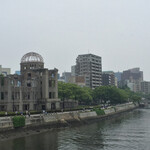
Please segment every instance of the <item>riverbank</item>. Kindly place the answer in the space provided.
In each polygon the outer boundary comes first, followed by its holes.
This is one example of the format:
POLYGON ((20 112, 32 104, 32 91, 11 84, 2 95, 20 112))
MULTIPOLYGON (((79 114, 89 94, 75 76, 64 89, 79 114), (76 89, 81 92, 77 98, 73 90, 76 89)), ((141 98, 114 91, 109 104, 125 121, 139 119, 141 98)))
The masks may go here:
POLYGON ((105 115, 102 115, 98 116, 95 111, 86 110, 82 111, 63 112, 61 113, 53 113, 45 115, 37 115, 27 116, 25 120, 25 127, 19 129, 15 129, 13 128, 12 117, 1 117, 0 120, 0 139, 1 141, 16 138, 27 136, 34 134, 38 134, 41 132, 45 132, 49 130, 52 130, 64 127, 69 127, 83 125, 91 123, 98 120, 107 119, 111 117, 115 117, 121 113, 125 112, 130 111, 138 107, 138 104, 128 103, 126 104, 118 105, 113 107, 107 108, 109 109, 104 109, 105 115))

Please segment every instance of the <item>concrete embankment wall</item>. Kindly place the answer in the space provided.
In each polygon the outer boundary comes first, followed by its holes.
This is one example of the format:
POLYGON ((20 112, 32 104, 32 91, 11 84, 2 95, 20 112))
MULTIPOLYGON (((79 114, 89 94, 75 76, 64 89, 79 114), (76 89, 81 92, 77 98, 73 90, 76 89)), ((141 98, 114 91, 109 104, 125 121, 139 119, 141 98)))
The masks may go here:
POLYGON ((130 103, 125 103, 127 104, 123 104, 117 105, 113 107, 108 108, 104 110, 105 114, 108 115, 118 113, 120 112, 129 110, 135 108, 139 106, 138 104, 130 103))
MULTIPOLYGON (((52 124, 65 123, 69 122, 70 121, 78 121, 78 122, 83 120, 88 119, 100 118, 102 116, 98 116, 95 111, 86 110, 84 111, 74 111, 70 112, 54 113, 50 113, 46 115, 35 115, 27 116, 25 120, 25 127, 29 127, 32 126, 32 127, 36 126, 52 124)), ((104 116, 112 115, 121 112, 133 109, 134 108, 138 107, 138 105, 131 103, 127 103, 129 104, 124 104, 115 106, 104 110, 105 114, 104 116)), ((1 117, 0 120, 0 130, 13 129, 12 117, 1 117)))

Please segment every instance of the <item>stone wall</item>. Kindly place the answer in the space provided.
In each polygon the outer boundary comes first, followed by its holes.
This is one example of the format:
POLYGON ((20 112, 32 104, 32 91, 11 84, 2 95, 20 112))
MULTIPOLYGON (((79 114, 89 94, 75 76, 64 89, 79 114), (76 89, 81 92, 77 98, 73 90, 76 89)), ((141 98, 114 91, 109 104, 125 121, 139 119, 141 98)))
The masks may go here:
POLYGON ((8 128, 12 128, 13 126, 12 118, 10 117, 1 117, 0 120, 0 128, 3 129, 8 128))
POLYGON ((79 118, 82 119, 92 117, 97 117, 97 115, 95 111, 91 111, 93 112, 87 112, 79 113, 79 118))
MULTIPOLYGON (((78 120, 78 121, 86 119, 94 118, 98 117, 95 111, 86 110, 84 111, 80 111, 64 112, 56 113, 40 114, 36 115, 26 116, 25 123, 26 121, 25 125, 26 127, 31 126, 35 126, 54 123, 65 122, 74 120, 72 121, 78 120)), ((117 113, 124 111, 125 111, 138 107, 138 105, 132 103, 128 103, 126 104, 119 105, 112 107, 108 108, 104 110, 105 114, 105 116, 117 113)), ((7 129, 13 129, 12 117, 0 117, 0 130, 7 129)))
POLYGON ((137 105, 139 104, 135 104, 130 102, 131 103, 122 104, 111 107, 104 110, 104 111, 106 115, 115 113, 123 111, 126 111, 132 109, 139 106, 137 105))
POLYGON ((111 114, 116 112, 114 106, 113 108, 109 108, 104 110, 105 114, 108 115, 106 114, 111 114))

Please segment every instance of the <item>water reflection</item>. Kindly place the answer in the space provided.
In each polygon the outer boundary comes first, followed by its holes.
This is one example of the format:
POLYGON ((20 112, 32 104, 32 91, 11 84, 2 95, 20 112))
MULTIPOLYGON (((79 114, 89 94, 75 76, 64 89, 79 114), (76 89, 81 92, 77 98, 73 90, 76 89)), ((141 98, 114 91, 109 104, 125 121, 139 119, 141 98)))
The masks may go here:
POLYGON ((57 132, 50 131, 52 132, 43 133, 35 135, 29 136, 22 138, 12 140, 3 142, 0 143, 0 150, 52 150, 50 149, 54 150, 57 149, 58 145, 58 136, 57 132))

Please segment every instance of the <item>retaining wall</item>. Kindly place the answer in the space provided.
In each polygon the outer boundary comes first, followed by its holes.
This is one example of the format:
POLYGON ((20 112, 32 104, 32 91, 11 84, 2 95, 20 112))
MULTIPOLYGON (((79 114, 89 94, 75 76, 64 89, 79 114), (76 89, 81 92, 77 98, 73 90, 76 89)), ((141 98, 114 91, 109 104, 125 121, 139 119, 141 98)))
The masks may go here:
MULTIPOLYGON (((90 118, 94 118, 98 117, 95 111, 92 111, 86 110, 84 111, 74 111, 70 112, 54 113, 50 113, 46 115, 40 114, 36 115, 26 116, 25 123, 25 125, 26 127, 31 126, 35 126, 53 123, 65 122, 73 120, 73 121, 78 120, 78 121, 90 118)), ((137 104, 129 103, 128 104, 124 104, 115 106, 104 110, 105 114, 105 116, 117 113, 124 111, 125 111, 138 107, 138 105, 137 104)), ((13 129, 13 126, 12 117, 0 117, 0 130, 7 129, 13 129)))
POLYGON ((107 108, 109 109, 105 109, 104 111, 106 115, 115 113, 115 111, 116 113, 115 108, 107 108))
POLYGON ((116 105, 116 106, 105 109, 104 111, 106 115, 111 114, 118 113, 119 112, 126 111, 132 109, 139 106, 137 105, 139 104, 133 103, 128 103, 124 104, 116 105))

